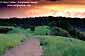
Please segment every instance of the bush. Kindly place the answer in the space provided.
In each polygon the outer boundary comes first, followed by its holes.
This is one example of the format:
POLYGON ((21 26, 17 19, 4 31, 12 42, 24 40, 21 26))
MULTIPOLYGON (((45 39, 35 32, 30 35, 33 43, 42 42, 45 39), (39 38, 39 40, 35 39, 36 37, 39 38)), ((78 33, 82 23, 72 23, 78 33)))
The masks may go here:
POLYGON ((77 28, 71 28, 67 30, 73 38, 76 38, 81 40, 85 40, 85 38, 84 34, 80 32, 77 28))
POLYGON ((50 33, 50 35, 62 36, 67 37, 71 37, 69 33, 65 30, 61 28, 57 27, 53 27, 50 33))
POLYGON ((35 31, 35 26, 32 26, 30 27, 31 31, 35 31))
POLYGON ((48 33, 52 30, 47 26, 36 26, 34 33, 36 35, 48 35, 48 33))
POLYGON ((0 28, 0 33, 5 33, 3 34, 7 33, 13 29, 11 28, 0 28))
POLYGON ((76 28, 71 25, 70 21, 66 20, 62 18, 60 18, 59 21, 55 22, 57 21, 51 21, 53 22, 49 23, 50 28, 52 28, 52 30, 51 35, 62 36, 67 36, 67 38, 69 34, 70 35, 74 38, 80 39, 81 40, 85 40, 85 36, 81 33, 80 33, 79 29, 76 28), (59 29, 56 29, 56 27, 62 28, 61 31, 61 33, 59 29), (66 31, 68 31, 63 33, 62 34, 62 29, 64 29, 66 31))

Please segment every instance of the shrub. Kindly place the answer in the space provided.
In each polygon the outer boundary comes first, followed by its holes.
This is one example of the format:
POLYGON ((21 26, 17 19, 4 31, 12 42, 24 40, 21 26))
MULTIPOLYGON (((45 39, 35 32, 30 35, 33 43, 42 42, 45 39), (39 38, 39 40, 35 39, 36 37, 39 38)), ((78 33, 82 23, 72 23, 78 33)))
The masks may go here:
POLYGON ((48 33, 52 30, 47 26, 36 26, 34 33, 36 35, 48 35, 48 33))
POLYGON ((62 36, 67 37, 71 37, 69 33, 65 30, 61 28, 57 27, 53 27, 50 33, 50 35, 62 36))
POLYGON ((35 31, 35 26, 32 26, 30 27, 31 31, 35 31))
POLYGON ((0 33, 7 33, 13 29, 10 28, 0 28, 0 33))

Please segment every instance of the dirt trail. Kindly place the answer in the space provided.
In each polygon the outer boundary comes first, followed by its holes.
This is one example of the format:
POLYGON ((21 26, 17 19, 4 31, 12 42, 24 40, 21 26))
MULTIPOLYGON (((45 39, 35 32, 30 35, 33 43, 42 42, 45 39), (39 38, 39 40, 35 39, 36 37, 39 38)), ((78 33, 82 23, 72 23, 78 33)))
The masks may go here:
POLYGON ((29 39, 25 39, 27 40, 20 45, 15 48, 12 49, 6 52, 4 56, 42 56, 42 49, 40 47, 40 43, 39 39, 35 38, 27 38, 29 39))

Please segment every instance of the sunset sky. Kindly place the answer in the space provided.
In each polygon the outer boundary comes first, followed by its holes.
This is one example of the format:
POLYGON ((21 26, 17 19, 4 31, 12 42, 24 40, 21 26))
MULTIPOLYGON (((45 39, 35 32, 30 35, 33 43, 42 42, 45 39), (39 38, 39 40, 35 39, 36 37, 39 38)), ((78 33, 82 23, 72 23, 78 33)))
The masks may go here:
MULTIPOLYGON (((47 0, 20 0, 23 1, 32 2, 36 1, 38 3, 32 4, 27 4, 31 6, 27 6, 23 7, 24 6, 21 7, 7 6, 7 4, 1 4, 0 2, 0 18, 8 18, 12 17, 10 18, 15 17, 20 17, 18 18, 22 17, 26 18, 24 17, 32 17, 47 16, 55 16, 56 18, 56 16, 71 17, 84 17, 85 19, 85 0, 72 0, 74 1, 70 0, 59 0, 54 2, 47 0)), ((11 0, 16 2, 18 1, 16 0, 11 0)))

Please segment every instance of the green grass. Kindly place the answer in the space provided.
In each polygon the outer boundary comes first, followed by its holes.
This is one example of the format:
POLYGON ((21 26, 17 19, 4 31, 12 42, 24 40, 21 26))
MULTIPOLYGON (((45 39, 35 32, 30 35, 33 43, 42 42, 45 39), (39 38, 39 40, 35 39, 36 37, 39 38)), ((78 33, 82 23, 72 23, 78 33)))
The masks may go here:
MULTIPOLYGON (((44 52, 44 56, 85 56, 85 52, 84 54, 85 50, 85 42, 83 41, 81 41, 77 39, 69 38, 70 37, 66 38, 68 37, 56 36, 47 36, 45 35, 51 32, 51 29, 47 26, 37 26, 36 28, 35 26, 35 31, 34 32, 29 29, 31 28, 25 29, 18 27, 15 28, 15 27, 12 28, 14 29, 6 34, 0 34, 0 55, 4 53, 4 51, 8 48, 14 47, 20 43, 21 43, 21 40, 27 37, 31 37, 33 36, 36 37, 34 36, 39 37, 41 41, 42 45, 43 44, 42 48, 43 46, 44 52), (35 36, 37 35, 38 35, 40 36, 35 36)), ((61 33, 62 31, 65 32, 64 30, 61 29, 59 30, 62 30, 61 33)))
POLYGON ((16 33, 18 34, 0 34, 0 55, 4 53, 4 51, 8 48, 12 48, 19 44, 23 38, 23 35, 16 33))
POLYGON ((49 33, 51 31, 48 26, 36 26, 35 29, 35 31, 31 31, 30 28, 26 29, 21 28, 17 27, 18 28, 13 28, 13 30, 7 33, 24 33, 28 35, 28 36, 41 35, 45 35, 49 33))
MULTIPOLYGON (((85 56, 85 42, 77 39, 69 38, 58 36, 40 36, 41 42, 43 45, 42 46, 44 50, 44 56, 85 56)), ((39 36, 38 35, 38 37, 39 37, 39 36)))
POLYGON ((35 29, 34 33, 36 34, 34 35, 44 35, 48 34, 51 30, 50 29, 48 26, 37 26, 35 29))
POLYGON ((36 27, 35 31, 33 32, 30 30, 30 28, 27 29, 23 29, 23 28, 17 27, 15 28, 13 27, 13 30, 8 32, 7 34, 0 34, 0 55, 4 53, 6 49, 15 47, 16 45, 18 45, 19 43, 21 43, 21 40, 25 39, 27 37, 35 36, 35 35, 46 35, 46 33, 49 31, 47 26, 44 26, 44 27, 41 26, 36 27), (44 28, 42 29, 42 28, 44 28), (43 30, 43 29, 45 29, 43 30))

